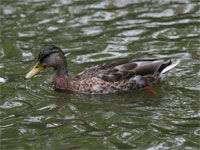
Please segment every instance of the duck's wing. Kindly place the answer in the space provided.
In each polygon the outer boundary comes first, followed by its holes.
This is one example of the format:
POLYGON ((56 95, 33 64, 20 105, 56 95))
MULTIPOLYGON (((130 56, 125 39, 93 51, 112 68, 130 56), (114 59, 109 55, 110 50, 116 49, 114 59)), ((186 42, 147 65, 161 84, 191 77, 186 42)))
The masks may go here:
POLYGON ((80 73, 76 76, 75 77, 76 80, 83 80, 88 79, 93 77, 97 77, 101 79, 109 82, 113 82, 123 80, 129 79, 137 75, 141 75, 143 76, 149 74, 153 74, 160 73, 167 67, 172 63, 172 61, 168 59, 169 60, 159 59, 131 59, 129 60, 123 60, 113 61, 109 63, 106 63, 98 65, 93 66, 87 69, 80 73))

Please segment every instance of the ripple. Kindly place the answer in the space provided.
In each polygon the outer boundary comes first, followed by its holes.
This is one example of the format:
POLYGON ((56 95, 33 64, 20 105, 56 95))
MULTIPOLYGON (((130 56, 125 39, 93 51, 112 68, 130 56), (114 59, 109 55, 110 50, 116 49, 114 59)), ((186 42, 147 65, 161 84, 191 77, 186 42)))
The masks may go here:
POLYGON ((6 83, 6 79, 2 77, 0 77, 0 84, 5 83, 6 83))
POLYGON ((176 39, 180 38, 179 34, 178 34, 174 31, 173 30, 175 29, 165 29, 154 33, 152 36, 152 37, 156 39, 160 37, 165 37, 165 36, 169 39, 176 39), (173 35, 168 36, 165 34, 169 32, 172 32, 170 33, 175 35, 173 35))
POLYGON ((84 34, 88 36, 94 36, 99 34, 102 33, 102 29, 101 31, 100 27, 89 27, 87 28, 82 28, 83 34, 84 34))
POLYGON ((115 19, 119 17, 125 16, 127 13, 128 12, 117 11, 113 12, 99 11, 95 13, 94 14, 92 17, 92 21, 110 21, 115 19))
MULTIPOLYGON (((156 39, 161 38, 174 39, 172 40, 177 39, 179 39, 185 37, 185 38, 188 37, 186 38, 191 37, 196 37, 200 34, 194 32, 193 30, 191 31, 195 33, 188 33, 190 34, 186 33, 183 29, 178 30, 175 28, 167 28, 169 29, 164 29, 157 32, 153 33, 152 37, 156 39)), ((189 30, 194 27, 188 27, 188 31, 189 30)))
POLYGON ((59 29, 60 28, 53 26, 51 26, 46 29, 49 31, 55 31, 59 29))
POLYGON ((33 59, 33 54, 30 52, 22 52, 22 56, 25 57, 30 57, 27 59, 31 59, 29 58, 33 59))
POLYGON ((133 134, 129 132, 123 132, 121 136, 122 138, 126 138, 131 136, 133 134))
POLYGON ((116 21, 115 26, 116 24, 116 29, 131 29, 135 27, 138 27, 139 25, 143 26, 148 22, 150 22, 150 20, 144 19, 134 19, 130 20, 121 20, 123 21, 119 20, 121 21, 116 21))
POLYGON ((92 131, 87 133, 89 134, 87 135, 96 136, 107 136, 111 134, 111 132, 101 131, 92 131))
POLYGON ((24 31, 26 32, 21 33, 23 32, 18 32, 18 36, 21 37, 32 37, 36 36, 36 33, 33 31, 24 31))
POLYGON ((90 5, 90 8, 102 9, 105 8, 103 9, 114 8, 120 8, 125 7, 131 4, 138 3, 139 1, 140 0, 131 1, 127 0, 123 0, 113 1, 106 0, 101 2, 100 2, 90 5))
POLYGON ((46 128, 53 128, 58 127, 62 125, 61 123, 50 123, 52 124, 48 124, 47 123, 46 128))
POLYGON ((174 13, 172 9, 169 9, 165 10, 163 12, 153 13, 144 13, 141 15, 138 16, 142 18, 143 17, 161 18, 162 17, 169 17, 174 15, 174 13))
POLYGON ((56 106, 58 105, 53 104, 49 104, 51 105, 48 105, 38 109, 39 110, 52 110, 58 107, 56 106))
POLYGON ((194 132, 195 135, 200 136, 200 129, 196 129, 194 132))
POLYGON ((165 149, 163 148, 169 149, 164 146, 166 143, 167 142, 162 142, 154 146, 147 149, 148 150, 156 150, 165 149))
POLYGON ((52 21, 52 19, 43 19, 45 20, 41 20, 41 21, 37 23, 40 24, 44 24, 48 23, 52 21))
POLYGON ((46 118, 43 116, 31 116, 25 119, 24 120, 24 121, 33 123, 34 122, 42 122, 42 119, 46 118))
POLYGON ((180 20, 173 21, 163 22, 151 22, 147 24, 143 25, 146 27, 150 27, 153 28, 153 27, 168 26, 173 26, 171 25, 175 26, 183 24, 187 25, 189 23, 196 23, 200 22, 200 20, 196 19, 182 19, 180 20))
POLYGON ((60 19, 56 22, 59 23, 65 23, 67 21, 64 19, 60 19))
POLYGON ((81 64, 81 63, 94 62, 109 60, 111 60, 117 58, 122 58, 126 57, 131 53, 127 53, 113 52, 107 52, 107 49, 106 51, 100 52, 89 54, 78 56, 77 57, 77 58, 73 60, 75 62, 81 64), (92 58, 93 57, 95 58, 92 58))
POLYGON ((17 107, 21 107, 24 105, 20 102, 10 102, 6 101, 3 105, 0 105, 0 108, 4 109, 8 109, 17 107))
POLYGON ((177 143, 176 144, 178 147, 184 144, 186 140, 187 139, 185 139, 181 137, 178 137, 174 139, 173 143, 177 143))
POLYGON ((133 37, 134 36, 138 36, 145 32, 145 30, 128 30, 130 31, 125 31, 118 34, 118 36, 122 36, 129 37, 129 36, 133 37))
POLYGON ((10 15, 16 13, 17 8, 10 6, 8 6, 3 9, 3 14, 6 15, 10 15))
POLYGON ((105 52, 106 51, 123 51, 128 50, 128 47, 127 46, 135 41, 139 41, 140 39, 140 37, 128 37, 120 36, 118 37, 114 37, 107 42, 108 43, 110 43, 106 48, 105 52))

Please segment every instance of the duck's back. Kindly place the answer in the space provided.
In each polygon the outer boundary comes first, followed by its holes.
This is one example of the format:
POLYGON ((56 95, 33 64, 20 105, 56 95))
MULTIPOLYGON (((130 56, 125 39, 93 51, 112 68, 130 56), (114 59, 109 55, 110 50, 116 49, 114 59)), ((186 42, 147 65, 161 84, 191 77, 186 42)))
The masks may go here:
POLYGON ((163 69, 170 65, 172 63, 171 60, 153 59, 142 59, 134 60, 136 59, 132 59, 128 60, 120 60, 93 66, 84 70, 84 71, 80 73, 76 76, 74 77, 78 80, 86 80, 93 77, 97 77, 98 78, 109 82, 113 82, 130 79, 131 78, 137 75, 141 75, 141 76, 157 74, 161 73, 163 69))
POLYGON ((85 93, 96 94, 117 93, 121 93, 134 91, 134 90, 146 87, 147 86, 153 86, 153 85, 161 80, 163 74, 171 69, 176 66, 179 62, 178 60, 176 61, 157 59, 144 59, 136 60, 130 59, 132 60, 123 60, 115 61, 98 65, 96 65, 86 69, 82 72, 73 78, 73 80, 70 85, 71 85, 71 89, 70 90, 74 92, 85 93))

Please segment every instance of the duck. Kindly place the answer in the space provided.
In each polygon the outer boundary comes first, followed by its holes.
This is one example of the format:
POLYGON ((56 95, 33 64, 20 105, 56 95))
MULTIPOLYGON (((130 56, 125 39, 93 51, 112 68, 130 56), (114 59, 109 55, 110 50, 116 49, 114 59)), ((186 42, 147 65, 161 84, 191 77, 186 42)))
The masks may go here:
POLYGON ((147 87, 153 87, 157 83, 158 83, 164 78, 165 74, 179 64, 180 59, 166 59, 156 58, 134 59, 122 59, 100 64, 94 65, 85 69, 85 70, 78 74, 73 77, 69 77, 67 66, 67 62, 63 51, 58 47, 53 45, 49 45, 40 51, 37 62, 31 70, 25 75, 25 79, 29 79, 36 75, 46 68, 50 68, 50 67, 54 69, 53 82, 52 82, 54 90, 60 92, 66 92, 88 94, 98 94, 121 93, 125 93, 130 92, 147 87))

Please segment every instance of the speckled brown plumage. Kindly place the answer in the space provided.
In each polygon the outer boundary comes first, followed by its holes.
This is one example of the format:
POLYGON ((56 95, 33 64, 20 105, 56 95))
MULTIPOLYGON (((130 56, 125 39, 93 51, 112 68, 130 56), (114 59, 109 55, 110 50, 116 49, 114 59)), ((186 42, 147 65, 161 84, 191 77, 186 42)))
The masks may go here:
MULTIPOLYGON (((96 65, 86 69, 74 77, 70 78, 67 72, 67 65, 62 51, 58 47, 54 46, 48 46, 40 52, 38 60, 40 65, 45 68, 48 67, 53 67, 55 71, 55 74, 53 78, 53 85, 55 90, 58 91, 72 92, 76 93, 95 94, 121 93, 130 92, 148 86, 152 86, 158 82, 162 79, 164 74, 176 66, 179 62, 179 60, 170 61, 170 59, 166 60, 162 59, 135 59, 112 61, 112 62, 96 65)), ((26 75, 26 78, 30 78, 32 76, 30 73, 26 75)))
POLYGON ((56 91, 66 91, 78 93, 93 94, 99 94, 118 93, 124 93, 134 91, 138 89, 143 88, 147 86, 152 86, 161 80, 160 76, 158 74, 156 75, 134 76, 134 77, 128 79, 117 81, 111 82, 103 80, 97 77, 93 77, 85 80, 80 81, 78 80, 68 79, 63 80, 63 78, 60 78, 54 77, 53 82, 54 87, 56 91))

